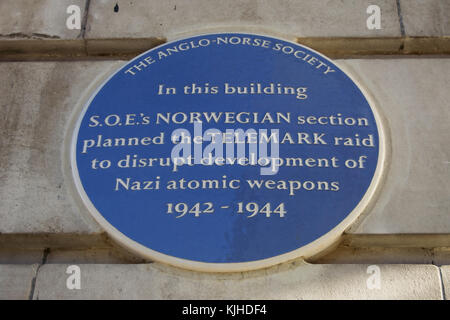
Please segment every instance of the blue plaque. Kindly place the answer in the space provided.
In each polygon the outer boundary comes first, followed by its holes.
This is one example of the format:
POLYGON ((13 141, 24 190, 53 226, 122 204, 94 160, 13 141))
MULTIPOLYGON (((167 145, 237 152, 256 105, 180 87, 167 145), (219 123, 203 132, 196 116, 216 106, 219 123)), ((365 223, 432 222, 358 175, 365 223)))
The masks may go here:
POLYGON ((364 90, 334 63, 324 56, 302 45, 271 37, 251 34, 224 33, 197 36, 168 43, 143 53, 119 69, 102 84, 85 104, 74 130, 71 148, 72 171, 76 187, 85 206, 106 232, 123 246, 145 257, 177 266, 204 271, 240 271, 264 267, 292 259, 314 255, 333 243, 365 209, 375 193, 384 163, 384 137, 379 115, 364 90))

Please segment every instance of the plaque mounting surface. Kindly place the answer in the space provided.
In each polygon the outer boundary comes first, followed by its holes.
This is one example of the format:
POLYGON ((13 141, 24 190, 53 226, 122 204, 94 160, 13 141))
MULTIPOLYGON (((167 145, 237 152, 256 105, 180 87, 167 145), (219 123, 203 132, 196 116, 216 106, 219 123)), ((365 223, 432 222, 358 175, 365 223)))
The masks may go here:
MULTIPOLYGON (((241 271, 265 267, 296 258, 314 255, 334 242, 362 212, 372 199, 382 174, 385 154, 384 135, 379 115, 365 90, 328 58, 302 45, 271 37, 251 34, 224 33, 197 36, 168 43, 143 53, 122 67, 101 84, 84 105, 75 125, 71 143, 71 166, 76 189, 88 210, 105 231, 120 244, 142 256, 181 267, 203 271, 241 271), (278 166, 271 174, 262 174, 263 164, 240 163, 228 154, 223 133, 237 129, 254 130, 259 137, 273 133, 278 139, 278 166), (204 138, 200 143, 191 142, 191 155, 206 155, 211 142, 206 139, 208 131, 222 137, 224 162, 216 162, 212 165, 186 163, 175 167, 171 157, 177 144, 170 139, 177 128, 190 133, 192 139, 198 134, 204 138)), ((236 158, 238 141, 233 140, 236 158)))

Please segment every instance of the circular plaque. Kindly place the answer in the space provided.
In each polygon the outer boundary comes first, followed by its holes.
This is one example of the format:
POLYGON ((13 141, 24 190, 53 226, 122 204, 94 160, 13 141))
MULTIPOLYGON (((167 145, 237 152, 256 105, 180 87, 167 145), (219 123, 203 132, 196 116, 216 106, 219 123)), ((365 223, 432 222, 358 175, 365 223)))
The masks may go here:
POLYGON ((336 241, 342 233, 362 212, 373 196, 381 175, 384 159, 383 134, 379 116, 367 95, 351 78, 329 59, 305 46, 272 37, 250 34, 223 33, 197 36, 168 43, 143 53, 119 69, 98 88, 85 105, 75 126, 71 148, 72 171, 76 187, 85 206, 106 232, 120 244, 144 257, 186 268, 204 271, 240 271, 264 267, 299 257, 307 257, 317 253, 336 241))

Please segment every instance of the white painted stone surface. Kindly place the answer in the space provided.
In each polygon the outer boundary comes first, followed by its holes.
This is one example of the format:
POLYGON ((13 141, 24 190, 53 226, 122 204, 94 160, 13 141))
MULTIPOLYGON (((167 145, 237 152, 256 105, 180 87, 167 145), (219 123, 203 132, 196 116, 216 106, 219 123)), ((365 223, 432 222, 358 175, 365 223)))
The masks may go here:
POLYGON ((429 0, 425 1, 421 0, 400 0, 401 10, 405 31, 407 36, 418 37, 430 36, 435 37, 446 36, 450 36, 450 2, 447 0, 429 0))
POLYGON ((31 291, 32 285, 32 281, 36 273, 37 265, 0 265, 0 300, 24 300, 28 299, 31 291))
MULTIPOLYGON (((120 62, 32 62, 0 63, 0 236, 4 244, 17 235, 42 235, 42 241, 31 247, 29 241, 21 247, 2 247, 0 251, 0 299, 28 299, 33 290, 35 299, 363 299, 450 299, 450 266, 436 267, 432 265, 379 265, 381 272, 380 289, 368 290, 367 265, 309 265, 299 261, 259 271, 231 274, 204 274, 177 269, 157 263, 123 265, 118 263, 142 261, 125 252, 107 247, 85 251, 86 246, 102 244, 101 230, 86 211, 75 203, 70 194, 70 183, 63 175, 62 144, 73 109, 82 93, 97 76, 120 62), (48 263, 109 263, 80 265, 82 273, 82 290, 67 290, 66 264, 46 264, 39 268, 35 290, 32 283, 39 266, 33 263, 42 261, 43 251, 37 250, 42 245, 64 249, 51 250, 46 259, 48 263), (77 239, 76 245, 67 250, 70 239, 77 239)), ((117 49, 119 39, 125 47, 136 46, 136 50, 157 43, 149 38, 175 38, 200 32, 239 31, 271 34, 289 38, 340 37, 375 38, 375 47, 393 39, 393 48, 401 35, 396 0, 380 0, 376 2, 382 8, 382 30, 367 30, 366 25, 368 0, 318 1, 300 1, 238 0, 232 5, 220 0, 166 1, 91 0, 85 43, 81 31, 66 29, 67 5, 76 4, 84 11, 86 0, 1 0, 0 5, 0 52, 18 48, 26 52, 50 52, 53 48, 80 55, 111 47, 117 49), (120 12, 112 10, 117 2, 120 12), (24 41, 15 48, 11 43, 24 41)), ((339 60, 361 79, 378 102, 391 133, 392 151, 387 177, 376 203, 348 232, 352 235, 417 234, 450 234, 450 146, 448 142, 450 113, 450 58, 373 59, 339 60)), ((407 37, 448 37, 450 33, 450 3, 446 0, 400 0, 401 16, 407 37)), ((328 257, 328 262, 377 263, 372 254, 376 251, 383 262, 448 264, 449 248, 411 249, 378 247, 362 253, 350 248, 338 257, 328 257)), ((409 39, 405 41, 405 51, 419 52, 423 46, 437 45, 436 53, 443 49, 429 39, 409 39)))
POLYGON ((75 39, 80 36, 81 30, 75 29, 71 30, 66 27, 66 21, 69 16, 66 12, 68 5, 77 5, 80 9, 82 19, 84 14, 86 4, 86 0, 41 0, 37 1, 21 0, 2 0, 0 3, 0 40, 5 40, 9 39, 13 40, 28 39, 32 38, 37 39, 75 39))
POLYGON ((272 34, 277 33, 290 37, 385 37, 400 36, 400 30, 396 4, 396 0, 388 0, 376 1, 382 11, 382 28, 378 30, 368 30, 366 26, 367 14, 366 9, 374 1, 366 0, 362 1, 358 0, 328 1, 324 0, 310 1, 281 0, 277 1, 265 0, 236 0, 231 4, 226 1, 217 0, 167 1, 110 1, 103 0, 99 1, 91 1, 89 12, 86 39, 113 38, 134 38, 165 37, 172 39, 185 34, 220 30, 249 31, 272 34), (113 11, 117 2, 118 12, 113 11))
POLYGON ((428 265, 380 265, 380 289, 368 289, 367 280, 372 274, 367 273, 367 265, 312 265, 296 262, 260 271, 232 274, 203 274, 176 269, 155 263, 151 264, 125 265, 79 265, 81 273, 81 290, 70 290, 65 286, 69 275, 65 273, 68 265, 45 265, 40 268, 37 279, 34 299, 442 299, 438 267, 428 265))
POLYGON ((449 213, 450 209, 450 147, 448 143, 450 114, 449 91, 443 88, 449 88, 450 80, 450 59, 406 59, 402 60, 378 59, 369 60, 348 60, 339 62, 349 66, 368 88, 375 98, 385 118, 391 134, 392 149, 391 162, 384 185, 374 207, 360 225, 351 228, 351 233, 367 233, 371 234, 396 233, 449 233, 450 227, 449 213))

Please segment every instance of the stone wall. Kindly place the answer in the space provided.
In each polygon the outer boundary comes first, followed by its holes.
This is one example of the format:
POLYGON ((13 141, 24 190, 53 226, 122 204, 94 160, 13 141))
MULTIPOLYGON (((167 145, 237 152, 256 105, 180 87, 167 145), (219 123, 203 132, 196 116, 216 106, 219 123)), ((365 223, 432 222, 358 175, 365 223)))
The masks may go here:
POLYGON ((228 2, 215 0, 174 1, 42 0, 38 1, 2 0, 0 7, 0 299, 100 299, 105 298, 170 299, 319 299, 445 299, 450 297, 450 221, 450 94, 450 4, 447 0, 301 1, 237 0, 228 2), (63 143, 70 133, 66 131, 77 103, 99 76, 106 75, 132 57, 159 44, 181 37, 217 31, 240 31, 271 35, 305 44, 333 58, 343 68, 357 77, 375 98, 385 119, 390 135, 388 169, 377 201, 344 234, 340 243, 321 255, 305 261, 300 259, 263 270, 242 273, 208 274, 178 269, 137 257, 113 243, 71 195, 71 185, 67 180, 66 150, 63 143), (368 30, 366 26, 368 4, 378 4, 382 11, 381 30, 368 30), (75 4, 81 8, 82 22, 80 30, 70 30, 66 28, 67 6, 75 4), (81 290, 69 290, 66 286, 68 265, 78 265, 81 271, 81 290), (381 289, 370 289, 366 286, 368 265, 379 265, 381 274, 381 289))

